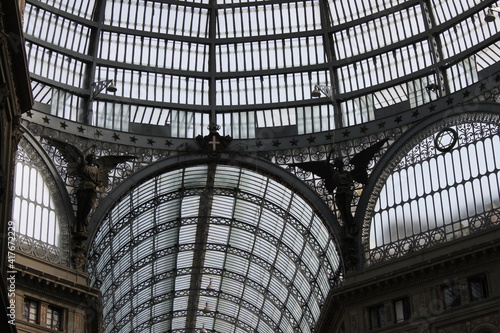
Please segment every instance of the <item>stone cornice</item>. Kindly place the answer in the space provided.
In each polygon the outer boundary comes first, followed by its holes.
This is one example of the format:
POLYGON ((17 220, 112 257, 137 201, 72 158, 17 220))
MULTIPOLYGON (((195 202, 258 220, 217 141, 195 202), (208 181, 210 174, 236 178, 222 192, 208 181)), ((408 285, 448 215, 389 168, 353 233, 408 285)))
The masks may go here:
POLYGON ((500 236, 500 228, 494 227, 482 233, 469 236, 434 247, 424 251, 405 256, 400 259, 380 264, 350 273, 345 276, 342 285, 332 291, 332 297, 348 300, 348 303, 355 302, 358 297, 366 299, 367 293, 374 296, 385 294, 389 291, 391 292, 411 288, 435 280, 448 279, 452 276, 462 274, 495 262, 500 262, 500 244, 498 240, 500 236))
POLYGON ((54 296, 54 292, 58 292, 58 296, 69 302, 75 302, 80 303, 78 298, 85 297, 89 297, 96 300, 100 297, 99 291, 89 286, 89 279, 87 274, 74 269, 51 264, 20 252, 16 252, 15 270, 16 284, 29 290, 49 296, 54 296))

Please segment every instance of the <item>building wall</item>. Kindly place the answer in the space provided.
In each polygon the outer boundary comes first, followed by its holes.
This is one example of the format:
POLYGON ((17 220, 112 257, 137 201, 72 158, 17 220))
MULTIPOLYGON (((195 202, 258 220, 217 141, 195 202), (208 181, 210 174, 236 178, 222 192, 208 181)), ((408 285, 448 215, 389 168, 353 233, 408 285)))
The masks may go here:
POLYGON ((69 267, 59 266, 15 250, 13 222, 11 221, 12 211, 14 166, 17 147, 22 134, 19 124, 20 116, 31 109, 33 102, 24 48, 24 43, 18 1, 1 1, 0 6, 0 134, 0 235, 2 235, 0 254, 1 271, 0 275, 1 309, 0 332, 53 332, 57 331, 78 333, 91 332, 99 332, 100 315, 99 292, 89 287, 86 275, 69 267), (36 304, 36 320, 31 324, 24 315, 24 304, 28 300, 36 304), (60 329, 56 330, 47 328, 47 322, 56 312, 60 314, 60 329))
POLYGON ((80 271, 48 263, 34 257, 18 252, 16 258, 16 269, 18 273, 16 297, 16 302, 19 306, 16 309, 17 324, 18 332, 41 332, 54 331, 78 333, 93 332, 100 332, 101 312, 99 303, 100 296, 97 290, 88 287, 88 277, 80 271))
POLYGON ((16 290, 16 274, 8 273, 16 257, 13 251, 13 236, 10 222, 12 195, 14 159, 17 143, 20 137, 19 124, 19 119, 22 113, 28 110, 32 104, 31 93, 24 54, 22 34, 18 4, 14 1, 0 2, 0 134, 1 138, 0 143, 0 233, 2 237, 0 251, 0 285, 1 305, 0 314, 2 318, 0 322, 0 331, 5 332, 15 332, 15 319, 12 312, 18 307, 13 296, 16 290))
POLYGON ((500 332, 500 256, 499 229, 495 229, 419 253, 415 253, 404 258, 347 274, 343 285, 332 293, 318 332, 341 332, 345 333, 364 332, 424 332, 451 333, 500 332), (482 291, 482 295, 477 292, 482 291))

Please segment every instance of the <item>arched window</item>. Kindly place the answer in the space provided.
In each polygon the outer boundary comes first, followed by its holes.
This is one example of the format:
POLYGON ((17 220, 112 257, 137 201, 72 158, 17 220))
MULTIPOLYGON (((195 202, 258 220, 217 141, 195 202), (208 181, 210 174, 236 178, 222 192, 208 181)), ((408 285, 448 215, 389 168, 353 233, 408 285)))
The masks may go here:
POLYGON ((500 222, 500 141, 498 115, 479 113, 464 114, 449 117, 423 129, 408 140, 387 165, 379 181, 375 191, 371 194, 374 205, 368 209, 365 219, 365 249, 369 252, 368 259, 373 263, 396 257, 434 245, 468 235, 500 222))
POLYGON ((15 193, 13 210, 16 223, 16 231, 21 234, 55 246, 60 246, 60 232, 59 221, 55 211, 55 205, 48 188, 41 174, 35 167, 20 160, 17 161, 15 172, 15 193))
POLYGON ((45 164, 27 140, 22 138, 18 151, 16 162, 12 219, 17 233, 17 249, 21 251, 65 266, 69 265, 69 242, 68 223, 63 212, 64 208, 61 202, 61 196, 45 164))

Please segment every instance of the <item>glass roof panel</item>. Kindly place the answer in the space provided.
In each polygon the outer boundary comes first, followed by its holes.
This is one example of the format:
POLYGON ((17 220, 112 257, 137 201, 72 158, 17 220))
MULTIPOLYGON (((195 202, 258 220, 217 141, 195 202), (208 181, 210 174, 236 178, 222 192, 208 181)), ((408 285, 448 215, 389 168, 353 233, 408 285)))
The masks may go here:
MULTIPOLYGON (((162 321, 172 330, 181 329, 194 325, 199 329, 204 325, 208 330, 226 327, 228 331, 247 331, 256 329, 273 332, 298 326, 302 317, 317 319, 326 293, 314 286, 320 285, 327 290, 332 287, 330 276, 339 269, 337 257, 326 261, 328 269, 318 269, 320 257, 324 255, 312 241, 313 235, 306 234, 307 225, 319 223, 315 230, 323 234, 321 238, 329 239, 329 233, 321 219, 317 219, 311 208, 291 210, 291 203, 297 201, 298 195, 292 195, 290 190, 283 185, 247 169, 231 166, 194 166, 171 171, 140 184, 122 198, 131 206, 118 201, 98 230, 91 251, 89 270, 94 285, 100 288, 103 293, 105 328, 109 331, 141 328, 162 321), (176 189, 168 181, 170 174, 181 176, 176 189), (159 198, 172 198, 157 205, 144 205, 159 198), (303 211, 308 211, 306 221, 302 220, 303 211), (210 317, 215 309, 220 316, 210 317), (208 217, 204 207, 210 207, 208 217), (113 234, 108 228, 113 223, 113 234), (207 312, 202 310, 207 306, 211 309, 207 312), (284 223, 288 218, 294 223, 284 223), (302 223, 301 232, 296 228, 302 223), (311 302, 316 303, 313 310, 311 302)), ((324 250, 332 253, 333 243, 326 241, 324 250)))
MULTIPOLYGON (((192 261, 194 253, 191 251, 184 251, 178 253, 176 265, 178 270, 179 269, 184 268, 188 268, 192 266, 192 261)), ((179 283, 182 283, 182 288, 180 289, 189 289, 189 277, 187 276, 180 276, 182 277, 177 277, 176 284, 176 286, 180 286, 179 283)), ((179 242, 183 242, 184 238, 181 232, 179 239, 179 242)))
POLYGON ((212 211, 213 215, 218 216, 225 218, 232 218, 233 212, 233 208, 235 200, 235 198, 229 197, 219 196, 215 196, 213 199, 211 207, 212 207, 212 211))
POLYGON ((255 236, 253 232, 249 232, 233 227, 231 231, 231 233, 230 237, 228 241, 228 245, 235 247, 237 247, 242 250, 244 251, 251 252, 253 248, 254 244, 255 236))
POLYGON ((457 2, 445 2, 433 0, 431 7, 433 11, 435 16, 440 20, 440 23, 443 23, 460 14, 468 10, 477 4, 481 2, 481 0, 473 0, 457 2))
MULTIPOLYGON (((197 216, 199 212, 200 198, 199 196, 190 196, 192 197, 187 197, 183 198, 182 203, 180 206, 181 208, 181 216, 184 217, 188 217, 197 216)), ((193 229, 193 226, 189 226, 189 228, 193 229)), ((192 232, 190 236, 193 236, 192 232)))
MULTIPOLYGON (((245 275, 245 274, 248 270, 250 263, 246 260, 242 260, 239 256, 228 253, 226 259, 225 268, 226 266, 228 270, 232 272, 241 272, 241 274, 245 275)), ((224 284, 225 280, 223 280, 224 284)))
POLYGON ((189 139, 207 131, 206 126, 215 121, 227 135, 244 139, 259 136, 258 127, 272 129, 273 136, 283 136, 282 126, 292 126, 300 134, 325 131, 375 120, 386 113, 388 107, 404 110, 430 101, 444 94, 463 88, 476 81, 471 73, 482 71, 495 64, 499 54, 494 37, 498 30, 498 23, 485 23, 483 18, 487 4, 479 0, 414 2, 381 0, 368 3, 328 0, 323 7, 318 0, 296 2, 248 1, 182 1, 175 3, 160 1, 131 2, 111 0, 70 5, 46 0, 29 0, 25 13, 27 47, 35 101, 48 105, 54 115, 73 120, 90 119, 93 125, 128 131, 142 131, 142 124, 164 127, 167 135, 189 139), (104 91, 94 95, 92 85, 106 79, 116 80, 118 91, 112 95, 104 91), (317 84, 332 87, 332 97, 316 100, 311 98, 311 89, 317 84), (442 82, 443 86, 432 96, 424 88, 431 82, 442 82), (89 116, 88 101, 100 109, 89 116), (273 112, 273 121, 264 118, 273 112))
POLYGON ((369 215, 371 219, 370 240, 364 245, 370 249, 370 262, 375 263, 385 260, 391 259, 465 236, 486 227, 481 221, 488 221, 490 216, 500 204, 500 197, 498 192, 500 175, 500 160, 496 153, 500 147, 500 141, 498 133, 498 121, 494 116, 478 113, 467 117, 452 116, 447 124, 440 122, 425 129, 402 149, 401 154, 393 158, 398 160, 383 181, 373 213, 369 215))
POLYGON ((75 0, 62 1, 60 0, 48 0, 44 2, 63 12, 65 12, 82 17, 89 20, 92 18, 93 11, 95 4, 95 0, 91 0, 83 2, 75 0))
POLYGON ((223 225, 210 225, 209 230, 208 236, 207 238, 209 243, 218 243, 227 244, 228 242, 228 238, 231 231, 229 226, 223 225))
MULTIPOLYGON (((224 290, 227 293, 233 296, 238 297, 242 297, 244 290, 246 290, 247 286, 240 282, 230 278, 223 278, 220 286, 220 290, 224 290)), ((234 271, 234 267, 231 267, 231 270, 234 271)))
POLYGON ((347 20, 353 20, 381 12, 381 11, 392 8, 396 8, 394 10, 395 12, 397 8, 402 8, 402 4, 406 2, 405 0, 394 1, 390 0, 386 0, 370 2, 354 2, 347 0, 342 0, 340 1, 336 1, 335 5, 336 4, 339 10, 331 10, 330 12, 332 16, 331 18, 334 25, 338 25, 347 22, 347 20))
POLYGON ((205 263, 207 267, 219 268, 223 268, 224 267, 225 253, 217 251, 206 251, 205 258, 205 263))
POLYGON ((250 204, 246 201, 239 199, 237 199, 235 203, 234 218, 240 221, 244 221, 247 223, 258 223, 258 217, 261 208, 259 206, 250 204))

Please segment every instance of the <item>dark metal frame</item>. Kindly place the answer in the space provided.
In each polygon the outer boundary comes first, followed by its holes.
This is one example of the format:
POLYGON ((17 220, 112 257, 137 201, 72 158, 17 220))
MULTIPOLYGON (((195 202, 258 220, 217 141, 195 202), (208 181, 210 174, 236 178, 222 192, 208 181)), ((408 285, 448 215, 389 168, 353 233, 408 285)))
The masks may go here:
MULTIPOLYGON (((401 257, 410 253, 434 246, 448 241, 449 237, 448 233, 442 228, 431 229, 426 232, 409 237, 380 248, 370 249, 370 232, 374 207, 387 178, 408 152, 412 148, 422 140, 430 135, 438 133, 444 128, 452 125, 484 121, 486 123, 498 124, 500 117, 500 108, 497 103, 485 102, 478 102, 456 106, 443 110, 417 124, 404 133, 387 151, 373 170, 372 175, 373 181, 366 186, 359 201, 355 221, 363 227, 359 237, 359 259, 365 266, 401 257)), ((460 233, 459 237, 484 230, 494 226, 492 222, 499 213, 497 208, 484 213, 467 217, 469 227, 465 231, 460 229, 452 231, 453 235, 452 240, 456 237, 455 233, 460 233)))
MULTIPOLYGON (((444 95, 450 92, 444 77, 447 69, 499 40, 498 35, 475 45, 456 55, 443 59, 442 54, 442 47, 437 41, 436 37, 477 13, 480 13, 495 2, 491 0, 484 1, 467 11, 444 22, 436 23, 430 9, 430 1, 412 0, 396 7, 401 10, 416 6, 427 8, 425 22, 428 22, 425 33, 397 42, 373 52, 354 56, 348 59, 336 60, 332 50, 333 41, 332 36, 350 26, 362 25, 378 16, 388 15, 393 12, 393 8, 382 10, 376 14, 367 16, 348 23, 333 26, 330 21, 328 1, 320 1, 320 15, 322 31, 299 32, 278 35, 283 40, 294 37, 322 36, 325 44, 326 57, 329 61, 323 65, 312 65, 299 67, 256 71, 252 72, 253 77, 306 72, 313 73, 323 71, 330 74, 329 82, 311 82, 311 90, 315 84, 327 83, 333 86, 332 96, 311 100, 298 100, 256 105, 236 105, 226 106, 216 105, 215 97, 216 83, 218 79, 248 77, 248 72, 237 72, 217 73, 215 67, 214 51, 217 45, 248 42, 265 41, 269 36, 252 36, 240 38, 225 38, 217 39, 215 35, 215 15, 210 15, 208 38, 206 42, 210 51, 208 73, 202 72, 155 69, 155 73, 178 75, 188 78, 202 78, 209 83, 208 105, 187 105, 180 103, 155 102, 124 97, 105 95, 99 96, 98 101, 136 105, 151 106, 173 110, 197 111, 209 115, 209 123, 213 122, 217 114, 231 112, 288 108, 293 109, 299 106, 332 105, 335 119, 335 128, 345 127, 340 117, 341 103, 391 87, 406 83, 434 73, 438 79, 437 85, 444 95), (341 93, 335 88, 338 84, 337 70, 349 64, 368 59, 379 53, 390 53, 406 45, 410 45, 426 40, 432 47, 435 61, 430 69, 426 68, 404 76, 367 88, 345 93, 341 93)), ((53 49, 74 59, 78 59, 87 64, 87 80, 83 88, 61 85, 34 75, 34 79, 73 93, 82 98, 83 110, 88 110, 88 104, 92 94, 92 83, 100 78, 94 77, 97 67, 103 65, 112 68, 118 65, 98 59, 99 40, 101 31, 114 31, 127 34, 138 34, 137 31, 106 26, 103 22, 103 16, 105 1, 97 1, 92 21, 81 20, 76 16, 59 11, 58 14, 76 22, 82 21, 91 31, 89 50, 87 55, 73 54, 68 50, 55 47, 50 43, 27 35, 28 42, 43 46, 47 49, 53 49)), ((261 5, 258 3, 217 5, 212 1, 210 4, 188 4, 191 6, 215 13, 222 8, 229 10, 243 6, 251 7, 261 5)), ((186 36, 174 36, 170 35, 166 37, 179 41, 200 43, 200 39, 186 36)), ((139 33, 139 36, 165 38, 162 34, 144 31, 139 33)), ((119 64, 120 68, 127 70, 142 70, 139 66, 128 64, 119 64)), ((34 1, 27 2, 49 11, 54 8, 34 1)), ((276 5, 289 3, 284 1, 275 1, 276 5)), ((89 115, 81 114, 81 120, 89 115)), ((185 2, 175 4, 185 6, 185 2)))
MULTIPOLYGON (((179 167, 204 164, 208 165, 208 182, 215 177, 211 173, 215 172, 213 159, 198 155, 178 155, 157 162, 138 171, 110 192, 107 197, 97 209, 91 220, 89 271, 95 281, 94 287, 101 287, 100 277, 110 276, 112 267, 121 261, 119 255, 129 257, 129 249, 158 233, 165 232, 189 225, 196 226, 198 235, 195 243, 170 247, 147 257, 132 265, 118 277, 114 277, 113 286, 103 291, 103 300, 105 304, 111 301, 116 309, 148 286, 143 286, 119 300, 114 299, 115 289, 123 282, 129 279, 129 275, 157 259, 167 255, 188 251, 203 253, 207 251, 221 251, 245 258, 265 270, 273 272, 273 276, 287 286, 291 297, 296 298, 302 309, 309 326, 314 326, 315 316, 308 311, 310 299, 306 299, 282 271, 255 255, 227 245, 212 244, 203 237, 207 232, 208 225, 227 225, 256 235, 274 245, 300 267, 300 271, 306 276, 311 289, 311 296, 322 304, 327 299, 323 289, 317 284, 315 272, 310 271, 297 254, 274 236, 242 221, 200 215, 196 218, 177 219, 153 225, 135 238, 129 240, 103 267, 101 262, 98 269, 96 265, 100 257, 100 253, 105 252, 116 233, 144 212, 171 200, 195 195, 202 197, 200 211, 210 211, 212 195, 233 197, 265 207, 286 220, 288 225, 295 227, 316 253, 322 253, 319 259, 324 267, 330 266, 321 246, 315 239, 315 235, 306 229, 288 213, 286 208, 278 206, 252 194, 243 192, 239 189, 218 189, 209 184, 202 188, 189 190, 180 188, 177 192, 167 193, 162 197, 155 197, 139 206, 113 223, 113 232, 100 239, 98 247, 92 244, 101 221, 104 221, 115 203, 120 201, 123 196, 142 182, 157 175, 179 167)), ((227 279, 235 279, 262 292, 277 308, 282 309, 284 317, 296 328, 299 324, 288 311, 278 296, 259 283, 232 271, 215 268, 203 267, 203 256, 196 256, 191 269, 179 269, 151 277, 148 281, 152 283, 168 276, 173 279, 178 276, 189 275, 192 282, 189 289, 179 290, 164 296, 158 295, 158 302, 165 297, 173 297, 181 295, 189 297, 189 306, 186 313, 173 312, 172 316, 187 316, 186 332, 195 328, 196 316, 214 316, 224 319, 225 313, 203 313, 198 307, 200 297, 205 293, 218 298, 231 300, 236 296, 219 291, 205 291, 199 288, 202 274, 217 274, 227 279)), ((327 205, 306 184, 299 181, 291 174, 270 162, 246 156, 222 154, 216 163, 245 167, 273 178, 294 189, 293 193, 299 193, 324 220, 333 237, 339 234, 339 226, 327 205)), ((250 306, 251 302, 239 298, 236 303, 254 313, 276 332, 281 331, 278 325, 259 309, 250 306)), ((122 317, 123 319, 113 324, 114 330, 119 330, 137 313, 150 306, 152 299, 122 317)), ((342 265, 335 270, 329 270, 331 287, 339 284, 342 273, 342 265)), ((113 322, 114 315, 112 311, 103 319, 107 323, 113 322)), ((240 325, 235 319, 226 318, 231 324, 240 325)), ((154 321, 159 318, 150 318, 154 321)))

